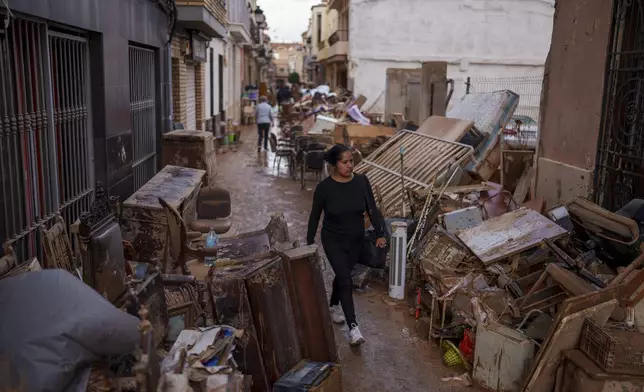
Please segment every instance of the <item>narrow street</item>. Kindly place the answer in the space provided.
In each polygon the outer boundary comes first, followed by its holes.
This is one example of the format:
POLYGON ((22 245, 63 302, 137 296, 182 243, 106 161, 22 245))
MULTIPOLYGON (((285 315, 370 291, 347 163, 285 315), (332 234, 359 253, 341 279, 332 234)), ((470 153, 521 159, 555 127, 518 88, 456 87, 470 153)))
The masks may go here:
MULTIPOLYGON (((336 339, 342 370, 344 390, 349 392, 408 391, 453 391, 466 389, 450 386, 441 381, 442 377, 453 375, 441 362, 438 348, 432 344, 418 338, 414 328, 414 322, 406 305, 392 305, 385 302, 386 288, 370 286, 364 293, 355 294, 359 325, 368 343, 356 350, 351 349, 347 342, 347 327, 336 327, 336 339)), ((256 153, 257 137, 254 127, 246 127, 242 133, 242 143, 236 152, 229 151, 217 156, 218 162, 217 185, 227 188, 231 193, 233 204, 234 224, 228 236, 263 228, 268 222, 272 213, 283 212, 288 223, 291 237, 305 243, 305 234, 315 181, 312 175, 304 191, 300 191, 300 183, 288 178, 288 169, 283 160, 278 177, 273 169, 273 153, 256 153)), ((334 273, 326 262, 325 281, 329 292, 334 273)))

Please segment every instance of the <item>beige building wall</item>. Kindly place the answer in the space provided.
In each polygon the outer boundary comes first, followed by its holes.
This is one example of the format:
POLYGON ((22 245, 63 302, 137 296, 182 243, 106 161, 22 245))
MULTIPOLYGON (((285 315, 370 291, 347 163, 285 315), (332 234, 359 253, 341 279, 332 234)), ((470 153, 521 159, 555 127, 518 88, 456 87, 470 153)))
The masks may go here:
POLYGON ((276 67, 276 79, 280 79, 287 80, 291 72, 298 72, 302 81, 302 72, 304 60, 304 51, 302 43, 273 43, 272 45, 274 56, 273 61, 276 67))

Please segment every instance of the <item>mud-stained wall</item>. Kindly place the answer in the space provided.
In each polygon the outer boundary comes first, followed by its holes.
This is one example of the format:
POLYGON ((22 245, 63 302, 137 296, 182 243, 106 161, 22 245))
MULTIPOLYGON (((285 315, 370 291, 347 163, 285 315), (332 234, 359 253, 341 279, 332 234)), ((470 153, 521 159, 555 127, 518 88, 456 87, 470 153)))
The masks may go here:
POLYGON ((592 185, 601 115, 607 52, 611 23, 612 1, 576 0, 557 0, 552 41, 546 68, 546 75, 541 107, 541 129, 536 194, 543 198, 548 206, 568 201, 577 195, 590 196, 592 185))

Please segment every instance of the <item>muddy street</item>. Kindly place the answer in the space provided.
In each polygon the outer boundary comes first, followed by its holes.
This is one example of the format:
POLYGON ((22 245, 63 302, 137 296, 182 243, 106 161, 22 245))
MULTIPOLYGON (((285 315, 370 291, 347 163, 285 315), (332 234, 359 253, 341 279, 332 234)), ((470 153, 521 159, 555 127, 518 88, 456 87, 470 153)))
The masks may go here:
MULTIPOLYGON (((351 349, 347 341, 348 330, 346 326, 336 327, 336 341, 343 371, 343 386, 345 391, 355 392, 416 391, 455 391, 466 389, 449 386, 440 379, 454 374, 442 364, 438 349, 432 344, 418 338, 414 328, 414 319, 410 316, 407 305, 394 305, 386 300, 386 288, 371 285, 362 293, 356 293, 355 298, 359 323, 367 343, 358 349, 351 349)), ((272 213, 283 212, 288 223, 291 236, 305 243, 306 227, 316 181, 313 175, 307 176, 306 189, 302 191, 298 183, 289 178, 288 169, 283 160, 279 172, 273 169, 274 154, 270 153, 256 153, 257 136, 254 127, 246 127, 242 133, 242 142, 236 152, 229 151, 217 156, 217 184, 230 190, 233 203, 234 224, 228 236, 263 228, 267 224, 272 213)), ((325 282, 329 293, 333 275, 330 266, 326 263, 325 282)))

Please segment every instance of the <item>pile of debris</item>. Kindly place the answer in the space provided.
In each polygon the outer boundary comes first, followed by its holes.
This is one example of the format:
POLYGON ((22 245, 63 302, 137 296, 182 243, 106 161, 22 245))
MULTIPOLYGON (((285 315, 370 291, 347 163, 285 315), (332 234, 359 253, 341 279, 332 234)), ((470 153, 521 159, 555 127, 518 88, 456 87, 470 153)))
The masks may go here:
POLYGON ((397 132, 395 120, 385 124, 383 114, 370 111, 381 98, 381 95, 368 108, 363 109, 368 99, 362 95, 355 97, 352 92, 341 88, 333 93, 329 86, 323 85, 315 88, 302 90, 301 98, 296 102, 289 104, 283 104, 279 115, 280 123, 284 136, 288 136, 290 129, 296 126, 301 126, 304 134, 309 135, 324 135, 333 137, 336 143, 342 143, 352 147, 364 156, 368 155, 379 147, 397 132))
MULTIPOLYGON (((644 385, 644 315, 639 304, 644 296, 644 269, 644 247, 640 247, 643 220, 644 202, 638 200, 616 212, 610 212, 583 198, 543 211, 544 203, 531 192, 534 175, 535 127, 520 128, 531 120, 513 116, 519 97, 509 90, 493 93, 467 95, 443 117, 432 116, 415 131, 401 130, 357 166, 355 171, 369 176, 381 210, 388 220, 411 221, 407 246, 407 275, 413 281, 407 288, 417 320, 418 332, 424 339, 437 340, 445 365, 462 368, 463 372, 450 380, 470 385, 474 382, 496 391, 552 391, 554 387, 578 389, 570 386, 577 374, 586 374, 589 379, 614 380, 644 385), (620 347, 620 342, 629 342, 629 347, 620 347)), ((390 268, 397 265, 398 260, 390 260, 390 268)))

